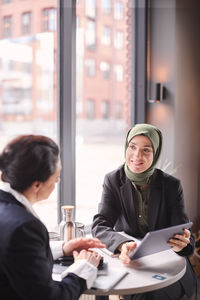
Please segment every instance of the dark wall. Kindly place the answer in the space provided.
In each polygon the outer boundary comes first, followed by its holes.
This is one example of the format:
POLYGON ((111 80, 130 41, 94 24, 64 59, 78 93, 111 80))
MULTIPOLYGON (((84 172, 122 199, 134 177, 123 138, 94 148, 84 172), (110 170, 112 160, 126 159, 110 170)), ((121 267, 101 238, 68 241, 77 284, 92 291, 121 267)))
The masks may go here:
POLYGON ((200 113, 200 0, 166 0, 164 1, 156 0, 151 1, 150 14, 150 65, 149 79, 151 90, 157 80, 162 82, 167 90, 166 99, 161 103, 147 104, 147 122, 157 125, 163 132, 165 142, 163 154, 161 160, 163 163, 167 158, 172 164, 172 169, 177 168, 175 176, 180 178, 184 189, 186 210, 189 216, 192 220, 198 215, 200 215, 200 113))

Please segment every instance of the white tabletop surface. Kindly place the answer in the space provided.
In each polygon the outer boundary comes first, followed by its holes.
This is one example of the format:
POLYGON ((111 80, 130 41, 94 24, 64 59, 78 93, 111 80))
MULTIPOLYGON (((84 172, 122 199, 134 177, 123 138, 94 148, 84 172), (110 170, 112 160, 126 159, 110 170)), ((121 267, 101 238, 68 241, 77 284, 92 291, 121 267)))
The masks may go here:
MULTIPOLYGON (((140 258, 132 262, 132 265, 128 267, 123 265, 119 259, 115 257, 114 258, 104 253, 104 261, 108 263, 108 268, 117 268, 116 271, 125 270, 129 273, 125 277, 110 290, 108 291, 104 291, 100 289, 93 289, 85 291, 85 294, 104 295, 115 294, 119 294, 123 295, 128 294, 135 294, 143 292, 147 292, 165 287, 177 281, 184 275, 186 268, 186 262, 185 258, 177 255, 173 250, 169 249, 169 250, 164 251, 154 254, 140 258)), ((104 276, 106 282, 109 279, 104 276)))

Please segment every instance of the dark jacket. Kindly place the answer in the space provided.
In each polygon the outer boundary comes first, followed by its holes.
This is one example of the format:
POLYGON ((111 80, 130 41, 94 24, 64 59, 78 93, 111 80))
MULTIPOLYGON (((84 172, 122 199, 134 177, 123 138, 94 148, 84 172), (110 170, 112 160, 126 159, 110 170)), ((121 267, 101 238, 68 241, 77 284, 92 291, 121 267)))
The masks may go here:
POLYGON ((49 239, 47 230, 43 223, 26 210, 26 208, 22 205, 9 193, 0 190, 0 299, 5 300, 72 300, 78 299, 80 295, 86 288, 86 281, 71 273, 60 282, 52 281, 52 275, 53 259, 49 244, 49 239))
MULTIPOLYGON (((124 237, 116 231, 123 231, 132 236, 140 238, 140 234, 136 214, 136 210, 134 204, 134 196, 132 184, 125 174, 123 165, 121 167, 105 176, 103 187, 103 192, 101 201, 99 205, 98 213, 94 217, 92 228, 92 234, 106 244, 107 248, 112 252, 116 252, 118 247, 121 243, 129 240, 128 238, 124 237)), ((152 176, 150 187, 150 194, 148 204, 148 226, 149 231, 157 230, 163 228, 188 222, 188 218, 184 209, 184 200, 182 187, 180 181, 176 178, 165 173, 156 168, 152 176)), ((191 297, 195 283, 195 276, 191 266, 187 258, 187 269, 185 274, 180 281, 187 295, 191 297)), ((194 249, 194 240, 192 235, 190 244, 179 253, 179 255, 188 256, 192 254, 194 249)))

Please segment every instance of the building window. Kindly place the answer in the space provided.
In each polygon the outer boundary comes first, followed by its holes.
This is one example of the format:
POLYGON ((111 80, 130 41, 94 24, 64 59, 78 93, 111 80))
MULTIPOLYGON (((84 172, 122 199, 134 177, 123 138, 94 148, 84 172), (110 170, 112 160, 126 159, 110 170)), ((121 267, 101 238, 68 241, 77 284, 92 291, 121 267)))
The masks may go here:
POLYGON ((42 31, 55 31, 56 29, 56 9, 54 8, 45 8, 44 10, 43 8, 42 15, 42 31))
POLYGON ((26 34, 31 33, 31 22, 32 16, 31 12, 25 12, 27 13, 23 13, 21 18, 21 22, 22 34, 26 34))
POLYGON ((95 117, 95 101, 92 99, 88 99, 86 103, 86 117, 89 119, 94 119, 95 117))
POLYGON ((123 4, 119 1, 115 1, 114 6, 114 18, 117 20, 122 20, 124 16, 122 15, 124 15, 123 8, 123 4))
POLYGON ((100 69, 102 73, 103 78, 105 79, 109 79, 110 77, 110 64, 104 61, 103 60, 100 64, 100 69))
POLYGON ((2 0, 2 4, 6 4, 12 2, 12 0, 2 0))
POLYGON ((85 10, 86 16, 91 18, 95 18, 96 14, 96 0, 86 0, 85 10))
POLYGON ((114 70, 115 80, 118 82, 122 82, 123 80, 123 66, 121 65, 116 65, 114 66, 114 70))
POLYGON ((110 13, 111 15, 111 0, 101 0, 101 6, 102 10, 104 13, 109 15, 110 13))
POLYGON ((31 100, 31 96, 32 92, 31 88, 10 87, 9 87, 3 89, 3 94, 2 92, 3 98, 3 112, 5 116, 8 115, 19 115, 23 116, 30 115, 33 111, 33 105, 31 100))
POLYGON ((93 59, 86 59, 85 62, 86 74, 90 77, 94 77, 95 75, 95 60, 93 59))
POLYGON ((89 21, 87 22, 86 39, 86 44, 87 48, 92 49, 90 50, 95 50, 96 44, 96 34, 95 30, 96 30, 95 22, 93 21, 89 21))
POLYGON ((102 35, 101 40, 103 45, 109 46, 111 43, 111 31, 110 27, 106 26, 103 26, 102 31, 102 35))
POLYGON ((105 119, 109 119, 110 117, 110 102, 108 101, 103 101, 101 107, 102 118, 105 119))
POLYGON ((5 16, 3 19, 3 30, 2 35, 3 33, 3 38, 7 38, 12 37, 12 16, 5 16))
POLYGON ((117 49, 123 49, 123 32, 121 31, 115 31, 114 34, 114 47, 117 49))
POLYGON ((118 119, 122 119, 122 110, 123 108, 122 103, 118 102, 116 102, 115 107, 115 118, 118 119))

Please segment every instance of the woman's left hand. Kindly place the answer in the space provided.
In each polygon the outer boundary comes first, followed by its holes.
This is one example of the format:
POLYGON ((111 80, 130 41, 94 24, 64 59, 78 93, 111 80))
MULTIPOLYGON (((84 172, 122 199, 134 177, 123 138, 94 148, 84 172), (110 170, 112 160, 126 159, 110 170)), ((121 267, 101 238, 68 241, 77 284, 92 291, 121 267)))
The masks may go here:
POLYGON ((174 252, 179 252, 184 248, 190 243, 190 231, 186 229, 184 229, 184 233, 182 235, 180 234, 175 234, 174 237, 169 240, 168 245, 172 247, 172 250, 176 251, 174 252))
POLYGON ((74 260, 75 262, 82 259, 85 259, 90 263, 96 267, 98 267, 101 257, 101 255, 96 252, 92 252, 84 250, 82 250, 78 253, 77 251, 73 251, 74 260))
POLYGON ((78 252, 79 252, 82 250, 87 250, 91 248, 105 248, 105 245, 101 243, 101 242, 99 239, 95 238, 85 238, 79 237, 81 238, 76 238, 64 243, 63 246, 63 251, 64 255, 68 256, 72 254, 74 250, 78 252))
POLYGON ((131 261, 130 256, 129 256, 132 251, 134 251, 137 246, 136 242, 126 242, 121 245, 121 252, 119 256, 119 258, 122 262, 124 264, 129 264, 131 261))

